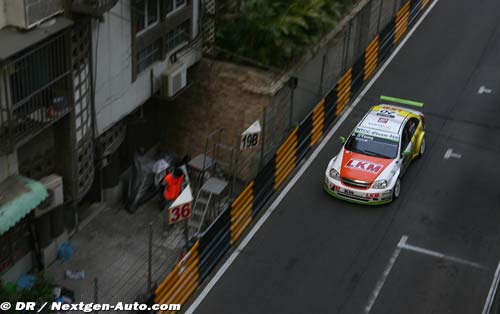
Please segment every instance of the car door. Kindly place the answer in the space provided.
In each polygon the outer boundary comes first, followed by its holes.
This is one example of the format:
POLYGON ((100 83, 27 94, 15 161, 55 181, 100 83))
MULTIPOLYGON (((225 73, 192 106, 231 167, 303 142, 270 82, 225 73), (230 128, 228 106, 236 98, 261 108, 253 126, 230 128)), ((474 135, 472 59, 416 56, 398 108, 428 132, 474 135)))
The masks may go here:
POLYGON ((419 120, 416 118, 412 118, 407 122, 408 130, 408 135, 410 140, 411 146, 412 144, 411 151, 412 155, 410 156, 417 156, 419 147, 417 147, 417 133, 416 131, 419 124, 419 120))
POLYGON ((413 144, 411 140, 410 128, 409 119, 406 123, 403 130, 402 137, 400 155, 401 160, 402 164, 402 172, 404 173, 406 170, 411 160, 412 148, 413 144), (406 151, 410 152, 410 154, 405 156, 403 156, 404 152, 406 152, 406 151))

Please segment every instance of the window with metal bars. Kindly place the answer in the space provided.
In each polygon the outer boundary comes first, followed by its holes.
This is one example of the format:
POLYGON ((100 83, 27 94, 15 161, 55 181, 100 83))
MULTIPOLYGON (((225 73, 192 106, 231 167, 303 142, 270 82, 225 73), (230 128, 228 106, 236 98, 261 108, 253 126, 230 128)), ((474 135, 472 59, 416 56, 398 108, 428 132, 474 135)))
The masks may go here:
POLYGON ((179 26, 172 30, 167 33, 166 42, 166 51, 169 52, 171 51, 182 44, 189 41, 190 39, 190 24, 191 26, 190 20, 186 20, 181 24, 179 26))
POLYGON ((161 59, 161 42, 162 41, 158 40, 152 44, 147 46, 139 51, 138 53, 137 60, 138 60, 137 65, 137 72, 140 73, 146 69, 155 62, 161 59))
POLYGON ((0 142, 7 143, 11 145, 24 138, 30 133, 34 133, 46 127, 69 112, 71 108, 71 92, 70 77, 71 69, 69 60, 70 55, 67 32, 63 32, 26 51, 19 54, 2 64, 4 70, 0 79, 5 94, 1 102, 0 127, 0 142))
POLYGON ((133 7, 133 13, 135 16, 135 22, 134 29, 137 35, 143 34, 145 30, 149 29, 158 23, 160 19, 160 4, 159 0, 135 0, 133 7))
POLYGON ((166 15, 168 16, 181 9, 186 6, 187 2, 187 0, 166 0, 165 6, 166 10, 166 15))

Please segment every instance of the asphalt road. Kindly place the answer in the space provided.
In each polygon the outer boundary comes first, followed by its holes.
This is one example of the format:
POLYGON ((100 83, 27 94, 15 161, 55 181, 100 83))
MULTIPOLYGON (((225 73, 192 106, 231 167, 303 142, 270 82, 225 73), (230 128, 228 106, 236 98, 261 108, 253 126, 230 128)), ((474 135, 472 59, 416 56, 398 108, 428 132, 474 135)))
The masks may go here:
POLYGON ((401 313, 481 313, 500 257, 500 0, 440 0, 433 10, 307 170, 197 308, 195 314, 369 313, 378 314, 401 313), (396 202, 380 207, 365 207, 333 199, 322 190, 323 174, 329 159, 338 152, 340 145, 336 137, 348 134, 370 106, 377 103, 380 94, 420 101, 426 103, 427 150, 424 156, 412 164, 403 179, 401 197, 396 202), (450 148, 462 157, 445 159, 445 152, 450 148), (404 248, 397 248, 404 234, 408 237, 404 248), (491 89, 491 93, 477 94, 481 86, 491 89))

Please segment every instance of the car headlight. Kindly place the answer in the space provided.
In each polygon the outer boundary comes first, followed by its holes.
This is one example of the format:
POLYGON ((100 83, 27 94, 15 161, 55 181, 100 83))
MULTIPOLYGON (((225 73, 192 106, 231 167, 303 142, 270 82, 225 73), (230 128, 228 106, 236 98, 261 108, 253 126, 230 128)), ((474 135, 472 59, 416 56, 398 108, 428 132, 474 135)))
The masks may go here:
POLYGON ((376 180, 372 186, 372 188, 377 189, 384 189, 386 188, 388 183, 387 184, 387 180, 377 180, 377 182, 376 180))
POLYGON ((330 177, 336 180, 339 180, 340 179, 340 175, 338 171, 336 169, 332 168, 333 169, 330 169, 329 173, 330 177))

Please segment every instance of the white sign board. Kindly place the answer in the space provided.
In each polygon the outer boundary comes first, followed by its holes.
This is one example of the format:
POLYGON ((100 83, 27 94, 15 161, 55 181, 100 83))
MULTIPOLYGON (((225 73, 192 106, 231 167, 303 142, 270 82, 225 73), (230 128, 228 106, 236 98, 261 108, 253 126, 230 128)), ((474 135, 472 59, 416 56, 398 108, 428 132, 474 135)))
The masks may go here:
POLYGON ((191 189, 189 185, 188 185, 177 198, 168 209, 168 224, 174 224, 180 221, 185 220, 190 218, 192 211, 192 204, 193 198, 191 189))
POLYGON ((242 133, 240 143, 240 150, 252 149, 256 148, 260 145, 262 129, 259 121, 257 120, 247 129, 242 133))

